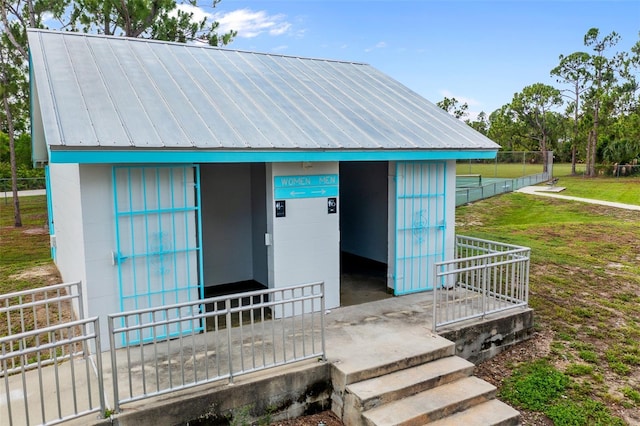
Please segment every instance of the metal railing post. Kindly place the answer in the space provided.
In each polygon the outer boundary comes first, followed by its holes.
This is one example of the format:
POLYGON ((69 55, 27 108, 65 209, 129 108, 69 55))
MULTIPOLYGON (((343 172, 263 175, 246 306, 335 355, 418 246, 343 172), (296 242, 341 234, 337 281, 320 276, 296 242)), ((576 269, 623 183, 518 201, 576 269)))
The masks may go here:
POLYGON ((108 316, 108 326, 110 346, 110 354, 111 362, 113 387, 114 401, 114 412, 118 413, 120 409, 119 404, 119 395, 118 374, 117 367, 116 350, 115 339, 114 326, 113 324, 114 318, 108 316))
POLYGON ((100 329, 99 318, 96 318, 94 324, 95 341, 96 351, 95 355, 96 359, 96 365, 98 385, 99 399, 100 409, 102 418, 106 409, 105 394, 105 387, 104 374, 102 364, 102 353, 101 346, 100 329))
POLYGON ((482 317, 484 320, 487 309, 486 310, 487 298, 487 278, 488 274, 487 257, 482 260, 483 266, 481 270, 482 272, 482 304, 481 308, 482 312, 482 317))
POLYGON ((320 301, 321 305, 321 336, 322 356, 322 360, 326 362, 326 353, 325 330, 325 322, 324 318, 325 312, 325 285, 324 280, 321 284, 321 297, 320 301))
MULTIPOLYGON (((231 323, 231 300, 232 299, 228 298, 225 300, 226 316, 227 339, 228 347, 228 356, 229 378, 229 383, 233 383, 233 369, 232 356, 231 331, 232 326, 231 323)), ((239 349, 242 350, 242 348, 239 349)))
POLYGON ((433 313, 432 315, 433 319, 432 330, 435 334, 437 330, 437 320, 438 290, 438 270, 439 266, 434 264, 434 271, 433 275, 434 275, 433 298, 433 313))

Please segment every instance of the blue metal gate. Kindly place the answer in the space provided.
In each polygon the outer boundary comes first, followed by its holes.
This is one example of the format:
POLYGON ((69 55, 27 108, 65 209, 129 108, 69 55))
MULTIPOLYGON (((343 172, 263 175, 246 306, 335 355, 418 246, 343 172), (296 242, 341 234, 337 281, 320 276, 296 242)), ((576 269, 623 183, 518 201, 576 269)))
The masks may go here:
MULTIPOLYGON (((191 165, 184 165, 155 167, 113 167, 113 180, 116 223, 117 252, 113 256, 118 268, 120 306, 121 312, 192 301, 203 297, 201 236, 199 167, 191 165)), ((203 325, 190 322, 179 322, 169 326, 158 326, 142 335, 132 333, 123 345, 169 336, 198 331, 203 325)), ((177 317, 181 313, 177 310, 166 315, 177 317)))
POLYGON ((396 196, 395 283, 394 294, 400 295, 433 289, 434 263, 444 260, 446 219, 446 162, 398 162, 396 166, 396 196))

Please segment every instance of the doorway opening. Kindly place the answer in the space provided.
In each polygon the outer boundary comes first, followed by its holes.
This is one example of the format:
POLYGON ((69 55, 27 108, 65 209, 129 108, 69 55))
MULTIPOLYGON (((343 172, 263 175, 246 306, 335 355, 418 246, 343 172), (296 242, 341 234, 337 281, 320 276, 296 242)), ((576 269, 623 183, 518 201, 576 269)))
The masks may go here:
POLYGON ((203 279, 206 297, 267 288, 268 284, 267 249, 263 241, 267 226, 266 213, 266 176, 264 163, 233 163, 231 164, 204 164, 200 165, 201 179, 201 203, 203 259, 203 279))
MULTIPOLYGON (((268 288, 267 249, 264 242, 264 236, 267 230, 266 207, 266 169, 264 163, 226 163, 224 164, 204 164, 200 165, 201 177, 201 201, 204 298, 248 292, 268 288)), ((240 304, 251 303, 242 297, 240 304)))
POLYGON ((341 162, 339 167, 340 179, 340 234, 341 268, 340 300, 341 307, 384 299, 393 296, 388 286, 388 190, 388 162, 341 162))

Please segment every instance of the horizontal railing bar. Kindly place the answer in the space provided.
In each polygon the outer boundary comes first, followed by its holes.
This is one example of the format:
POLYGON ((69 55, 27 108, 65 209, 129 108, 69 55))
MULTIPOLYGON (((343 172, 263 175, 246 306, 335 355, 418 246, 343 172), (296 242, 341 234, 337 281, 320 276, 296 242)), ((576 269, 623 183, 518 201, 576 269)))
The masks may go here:
POLYGON ((252 373, 262 371, 268 368, 274 368, 286 365, 294 362, 298 362, 316 358, 323 355, 322 351, 308 355, 284 361, 280 361, 273 363, 269 363, 261 367, 235 371, 231 373, 226 373, 219 376, 213 376, 206 379, 194 381, 187 384, 175 385, 170 388, 163 389, 159 391, 147 393, 125 398, 120 398, 120 404, 138 401, 144 399, 154 396, 160 396, 169 393, 182 390, 189 389, 195 386, 211 383, 217 381, 252 373))
MULTIPOLYGON (((18 350, 13 350, 10 352, 5 352, 5 355, 0 354, 0 361, 17 357, 19 357, 33 353, 46 351, 60 347, 93 339, 97 336, 93 333, 74 337, 75 338, 58 340, 54 343, 49 343, 41 344, 35 347, 25 348, 18 350)), ((67 356, 77 356, 83 354, 83 352, 73 352, 67 356)))
POLYGON ((64 295, 62 296, 57 296, 53 298, 47 299, 42 299, 30 302, 22 303, 14 305, 9 305, 8 307, 0 308, 0 313, 5 313, 14 312, 25 308, 29 308, 44 305, 75 299, 78 297, 74 295, 64 295))
MULTIPOLYGON (((115 314, 109 314, 107 318, 114 318, 130 316, 134 315, 151 313, 160 310, 177 309, 181 308, 231 300, 267 294, 279 293, 292 290, 299 290, 321 285, 323 283, 321 282, 310 284, 306 284, 302 286, 293 286, 274 289, 257 290, 248 292, 239 293, 232 296, 219 296, 207 299, 201 299, 197 301, 185 302, 169 305, 163 305, 161 309, 157 307, 153 308, 143 308, 143 309, 127 311, 115 314)), ((290 299, 284 299, 277 301, 280 303, 286 303, 298 300, 298 298, 292 298, 290 299)), ((316 293, 314 296, 320 297, 323 293, 316 293)))
POLYGON ((228 379, 232 376, 228 373, 223 375, 213 377, 209 379, 200 380, 186 384, 177 385, 164 389, 158 391, 152 392, 126 397, 119 398, 119 402, 120 404, 138 401, 144 399, 155 396, 160 396, 169 393, 182 390, 189 389, 195 386, 206 384, 221 380, 228 379))
POLYGON ((484 246, 479 246, 473 245, 469 243, 462 243, 458 242, 457 247, 459 248, 482 251, 493 253, 503 253, 521 249, 528 249, 527 247, 515 246, 500 246, 496 247, 493 243, 490 247, 484 246))
MULTIPOLYGON (((11 293, 2 294, 0 300, 13 298, 21 296, 48 292, 53 290, 64 289, 68 287, 74 287, 72 286, 80 287, 81 283, 79 282, 72 282, 59 284, 43 287, 35 289, 25 290, 20 291, 11 293)), ((73 297, 78 297, 74 295, 73 297)))
MULTIPOLYGON (((438 265, 449 264, 459 262, 463 262, 467 261, 476 260, 494 257, 499 256, 510 256, 517 255, 521 253, 529 253, 531 249, 525 248, 521 249, 502 252, 495 252, 486 254, 467 257, 454 259, 435 263, 438 265)), ((516 259, 527 259, 529 256, 520 256, 516 259)))
POLYGON ((249 374, 255 372, 264 370, 266 368, 270 368, 282 366, 289 364, 292 362, 297 362, 306 360, 316 358, 323 355, 322 352, 319 352, 307 355, 293 358, 286 360, 280 361, 273 363, 269 363, 262 367, 251 368, 237 371, 232 374, 235 377, 245 374, 249 374))
POLYGON ((92 409, 87 410, 75 413, 75 414, 65 416, 58 419, 51 420, 44 424, 48 425, 46 426, 61 424, 66 422, 89 414, 96 413, 101 413, 103 410, 103 408, 98 406, 92 409))
POLYGON ((522 249, 529 249, 529 248, 512 244, 493 241, 494 240, 487 240, 474 237, 464 236, 460 235, 455 237, 457 238, 455 239, 463 239, 471 241, 480 242, 478 243, 492 244, 498 246, 508 247, 522 249))
MULTIPOLYGON (((465 272, 473 270, 486 269, 495 266, 500 266, 510 264, 514 264, 529 260, 528 258, 523 257, 521 258, 513 259, 497 262, 480 264, 459 269, 451 269, 441 272, 437 272, 437 277, 448 275, 461 272, 465 272)), ((436 263, 435 266, 436 268, 456 263, 457 262, 465 262, 478 259, 476 258, 466 258, 462 259, 458 259, 453 261, 441 262, 436 263)))
POLYGON ((516 308, 528 306, 526 302, 521 303, 512 305, 500 308, 498 308, 484 312, 470 315, 463 317, 458 318, 451 320, 443 321, 438 323, 438 326, 442 326, 449 325, 455 323, 477 318, 496 313, 516 308))
MULTIPOLYGON (((503 294, 498 293, 494 291, 487 291, 487 295, 503 301, 519 303, 523 301, 516 297, 510 296, 503 294)), ((482 290, 480 285, 476 286, 472 286, 468 284, 456 284, 456 286, 475 293, 481 293, 482 290)), ((516 287, 521 287, 524 285, 520 284, 516 287)))
MULTIPOLYGON (((256 304, 239 307, 214 311, 210 311, 187 316, 156 320, 140 324, 136 324, 129 326, 116 328, 112 329, 114 333, 129 331, 133 331, 150 328, 156 326, 164 326, 182 322, 223 316, 234 313, 245 312, 262 308, 282 305, 286 304, 303 302, 309 300, 320 299, 322 295, 314 295, 312 296, 307 296, 295 299, 288 299, 284 301, 280 301, 264 302, 256 304)), ((175 309, 177 308, 157 308, 153 312, 155 313, 175 309)), ((115 320, 126 318, 117 314, 113 314, 108 317, 115 320)), ((142 313, 136 313, 127 315, 127 317, 133 317, 150 313, 149 311, 142 313)), ((202 299, 202 302, 190 306, 196 306, 208 304, 211 302, 204 302, 210 299, 202 299)), ((229 300, 234 300, 238 298, 232 298, 229 300)))
MULTIPOLYGON (((35 336, 60 330, 86 325, 91 323, 95 323, 98 317, 91 317, 91 318, 73 321, 38 329, 24 332, 0 338, 0 344, 10 342, 16 340, 24 339, 35 336)), ((92 333, 92 337, 96 337, 96 333, 92 333)))
MULTIPOLYGON (((9 375, 22 371, 28 371, 33 370, 38 368, 38 363, 31 363, 23 366, 22 364, 19 365, 0 372, 0 377, 4 377, 4 374, 9 375)), ((41 367, 59 363, 71 359, 75 356, 79 356, 79 353, 73 353, 55 357, 55 359, 51 358, 44 359, 39 362, 41 367)), ((12 365, 16 365, 13 362, 12 365)), ((9 364, 9 362, 6 363, 9 364)))

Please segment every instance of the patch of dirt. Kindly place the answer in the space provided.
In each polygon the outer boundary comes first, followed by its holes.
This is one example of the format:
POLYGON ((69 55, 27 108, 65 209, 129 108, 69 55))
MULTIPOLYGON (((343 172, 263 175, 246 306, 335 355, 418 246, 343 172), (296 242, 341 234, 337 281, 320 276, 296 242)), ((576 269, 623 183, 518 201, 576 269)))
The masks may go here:
POLYGON ((35 227, 37 228, 30 228, 22 230, 23 234, 32 235, 38 235, 49 234, 49 230, 46 228, 35 227))
POLYGON ((22 280, 37 279, 41 280, 43 285, 40 286, 45 286, 60 283, 61 279, 59 272, 54 264, 48 264, 34 267, 22 272, 18 274, 12 275, 8 278, 16 280, 22 280))
POLYGON ((344 426, 343 422, 331 411, 324 411, 319 413, 311 415, 301 417, 294 419, 282 421, 275 422, 271 423, 271 426, 317 426, 323 422, 327 426, 344 426))

